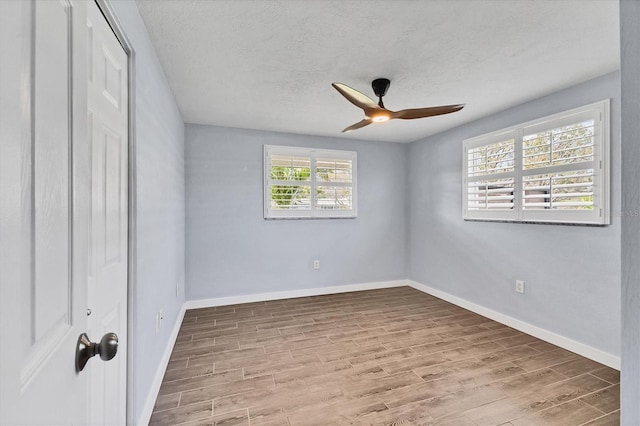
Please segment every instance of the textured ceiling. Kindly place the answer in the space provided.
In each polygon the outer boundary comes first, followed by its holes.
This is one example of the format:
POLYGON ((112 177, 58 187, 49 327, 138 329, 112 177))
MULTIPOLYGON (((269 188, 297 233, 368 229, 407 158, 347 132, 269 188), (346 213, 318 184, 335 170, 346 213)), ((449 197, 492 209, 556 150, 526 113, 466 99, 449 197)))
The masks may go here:
POLYGON ((619 69, 619 21, 618 0, 314 0, 136 0, 143 18, 186 122, 244 128, 340 137, 343 128, 362 119, 362 113, 329 85, 333 82, 342 82, 373 97, 370 81, 378 76, 391 79, 391 86, 385 98, 385 106, 392 110, 449 104, 466 103, 465 109, 453 114, 417 120, 400 120, 374 125, 342 135, 348 138, 397 142, 411 142, 612 71, 619 69))

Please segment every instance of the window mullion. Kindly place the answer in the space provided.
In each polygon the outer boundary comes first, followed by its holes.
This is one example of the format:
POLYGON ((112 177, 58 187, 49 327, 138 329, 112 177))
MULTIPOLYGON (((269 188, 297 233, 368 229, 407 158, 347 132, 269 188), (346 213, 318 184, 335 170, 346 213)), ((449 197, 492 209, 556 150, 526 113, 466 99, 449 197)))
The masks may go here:
POLYGON ((311 187, 310 189, 311 217, 317 217, 317 205, 316 182, 316 166, 317 156, 315 151, 310 152, 310 183, 311 187))
POLYGON ((265 147, 264 158, 264 163, 263 170, 265 182, 263 194, 264 214, 265 217, 272 217, 271 208, 271 193, 272 189, 271 174, 271 150, 265 147))
POLYGON ((514 149, 514 208, 516 211, 517 220, 522 221, 522 208, 523 184, 522 180, 523 158, 523 143, 524 133, 522 128, 517 128, 514 140, 515 144, 514 149))
POLYGON ((463 188, 462 192, 463 200, 463 218, 466 219, 468 215, 468 203, 469 205, 468 198, 468 173, 469 161, 468 146, 466 142, 463 142, 463 158, 462 165, 463 163, 462 172, 462 176, 463 188))

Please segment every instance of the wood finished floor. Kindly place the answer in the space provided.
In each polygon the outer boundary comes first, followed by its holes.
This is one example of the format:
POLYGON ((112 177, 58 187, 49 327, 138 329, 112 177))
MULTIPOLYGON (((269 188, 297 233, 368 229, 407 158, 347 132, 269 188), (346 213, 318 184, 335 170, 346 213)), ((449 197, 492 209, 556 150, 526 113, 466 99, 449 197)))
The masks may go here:
POLYGON ((387 289, 236 305, 187 311, 151 419, 151 425, 400 425, 497 425, 514 426, 537 425, 580 425, 599 426, 619 424, 619 375, 617 371, 532 337, 409 287, 387 289))

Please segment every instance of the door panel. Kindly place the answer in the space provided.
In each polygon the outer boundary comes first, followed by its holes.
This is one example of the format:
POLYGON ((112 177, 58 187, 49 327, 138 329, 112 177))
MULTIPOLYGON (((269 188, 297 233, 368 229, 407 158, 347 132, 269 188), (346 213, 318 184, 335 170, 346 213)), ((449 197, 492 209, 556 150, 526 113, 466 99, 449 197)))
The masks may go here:
MULTIPOLYGON (((32 102, 34 118, 31 151, 31 190, 32 215, 31 238, 33 262, 31 318, 32 322, 30 351, 37 352, 41 346, 45 353, 70 328, 71 257, 69 236, 71 215, 70 204, 71 193, 69 167, 71 141, 69 84, 70 66, 69 45, 71 28, 70 9, 58 0, 39 4, 35 9, 35 19, 37 23, 33 53, 35 64, 47 64, 47 66, 36 66, 32 102)), ((35 363, 32 367, 37 368, 39 363, 35 363)))
POLYGON ((105 166, 104 174, 104 195, 105 237, 104 252, 105 256, 104 267, 119 264, 123 261, 122 253, 123 249, 126 253, 126 241, 122 238, 127 236, 123 233, 122 212, 127 206, 123 205, 123 189, 127 190, 123 177, 123 169, 126 169, 126 164, 122 164, 124 159, 126 162, 126 155, 123 159, 123 152, 126 148, 123 143, 123 137, 104 125, 104 145, 105 149, 103 154, 105 166))
POLYGON ((96 363, 90 367, 90 387, 94 390, 89 397, 90 418, 91 424, 124 424, 126 420, 127 287, 127 264, 128 158, 128 91, 127 56, 96 4, 89 1, 87 12, 88 49, 90 53, 87 64, 88 80, 88 116, 90 121, 91 173, 91 215, 90 248, 91 252, 88 307, 93 312, 89 319, 89 336, 101 336, 108 332, 115 332, 119 337, 119 352, 114 359, 106 363, 96 363))
POLYGON ((0 173, 1 191, 0 220, 0 275, 0 333, 1 397, 0 424, 86 424, 86 376, 76 374, 74 360, 77 337, 86 327, 87 222, 89 210, 89 157, 86 142, 86 50, 85 3, 58 0, 44 1, 0 1, 1 76, 0 173))

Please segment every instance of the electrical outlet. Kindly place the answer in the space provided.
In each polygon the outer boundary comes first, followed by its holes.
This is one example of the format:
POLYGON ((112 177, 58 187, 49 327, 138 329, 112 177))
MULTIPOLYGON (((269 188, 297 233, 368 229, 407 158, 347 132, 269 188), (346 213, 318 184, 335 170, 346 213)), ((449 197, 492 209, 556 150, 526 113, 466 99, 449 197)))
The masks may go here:
POLYGON ((164 310, 160 309, 156 316, 156 334, 159 332, 162 326, 163 316, 163 311, 164 310))
POLYGON ((313 268, 317 270, 318 269, 320 269, 320 261, 318 260, 314 260, 313 263, 313 268))
POLYGON ((525 282, 522 280, 516 280, 516 285, 515 289, 517 293, 524 294, 525 290, 525 282))

